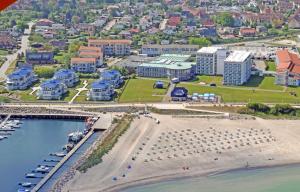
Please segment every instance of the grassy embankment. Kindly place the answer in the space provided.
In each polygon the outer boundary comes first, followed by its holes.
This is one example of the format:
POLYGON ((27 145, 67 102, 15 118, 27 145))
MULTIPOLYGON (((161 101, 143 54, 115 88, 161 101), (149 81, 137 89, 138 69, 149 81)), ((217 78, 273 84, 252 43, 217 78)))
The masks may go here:
POLYGON ((132 121, 133 121, 133 117, 129 115, 125 115, 120 119, 116 120, 116 118, 113 123, 114 128, 112 130, 97 147, 86 160, 78 169, 78 170, 82 172, 86 172, 88 168, 90 168, 102 162, 102 157, 110 151, 117 142, 120 136, 129 128, 132 121))

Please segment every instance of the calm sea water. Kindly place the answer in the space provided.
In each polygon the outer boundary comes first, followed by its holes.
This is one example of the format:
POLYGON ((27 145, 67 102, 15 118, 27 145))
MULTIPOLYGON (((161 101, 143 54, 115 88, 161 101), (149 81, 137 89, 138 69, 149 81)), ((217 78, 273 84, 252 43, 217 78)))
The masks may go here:
POLYGON ((29 181, 33 183, 38 183, 39 179, 26 179, 25 174, 30 172, 35 169, 39 165, 46 164, 50 164, 54 165, 54 163, 46 163, 42 161, 45 159, 55 159, 55 157, 50 157, 49 153, 62 151, 62 146, 67 143, 67 135, 71 132, 78 130, 83 130, 84 126, 84 122, 80 121, 52 120, 22 120, 23 123, 20 129, 18 129, 7 139, 0 141, 0 192, 16 192, 19 187, 18 183, 26 181, 29 181))
POLYGON ((203 177, 170 181, 147 185, 128 189, 122 192, 300 192, 300 166, 285 166, 287 167, 282 167, 262 169, 250 170, 245 170, 230 172, 214 176, 207 177, 203 177))

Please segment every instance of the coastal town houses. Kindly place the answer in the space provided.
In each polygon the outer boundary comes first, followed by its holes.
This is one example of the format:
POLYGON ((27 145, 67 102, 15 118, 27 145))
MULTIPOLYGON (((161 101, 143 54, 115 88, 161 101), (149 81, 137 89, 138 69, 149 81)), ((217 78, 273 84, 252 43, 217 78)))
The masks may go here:
POLYGON ((58 100, 62 99, 63 95, 68 92, 67 87, 61 80, 55 79, 50 79, 48 80, 47 80, 41 84, 37 92, 37 98, 43 100, 58 100))
POLYGON ((276 58, 275 60, 277 68, 276 69, 276 78, 275 83, 279 85, 290 86, 300 86, 300 58, 298 54, 291 52, 286 49, 282 50, 280 50, 276 52, 276 58))
POLYGON ((59 71, 55 72, 54 77, 53 75, 53 79, 59 80, 63 82, 67 87, 74 87, 79 81, 78 75, 72 70, 66 69, 60 69, 59 71))
POLYGON ((225 59, 224 63, 224 67, 223 84, 226 85, 241 85, 247 82, 251 76, 252 58, 251 52, 243 51, 234 51, 225 59))
POLYGON ((137 67, 137 72, 138 76, 143 77, 167 78, 171 79, 176 78, 177 78, 181 81, 191 80, 190 79, 194 77, 195 71, 195 67, 196 63, 187 61, 190 57, 190 55, 184 55, 168 54, 164 54, 152 61, 143 63, 137 67))
POLYGON ((142 54, 145 54, 150 57, 157 56, 164 54, 178 54, 191 55, 195 55, 200 46, 196 45, 190 45, 172 44, 167 45, 153 44, 147 44, 142 46, 142 51, 141 49, 142 54))
POLYGON ((118 88, 121 87, 124 81, 121 76, 120 72, 117 70, 106 70, 102 72, 101 71, 100 79, 108 82, 112 82, 110 83, 112 84, 114 88, 118 88))
POLYGON ((81 58, 77 57, 75 58, 71 58, 71 63, 70 65, 72 70, 76 71, 74 72, 85 73, 95 73, 96 71, 96 65, 97 61, 96 58, 81 58))
POLYGON ((87 95, 89 100, 96 101, 107 101, 112 100, 114 94, 114 90, 113 86, 110 81, 102 80, 98 80, 94 82, 93 82, 89 91, 87 95))
POLYGON ((34 52, 36 51, 31 51, 27 50, 25 55, 27 63, 32 65, 37 64, 53 64, 54 62, 54 53, 52 52, 44 51, 40 51, 34 52))
POLYGON ((223 75, 224 73, 224 61, 226 58, 228 54, 228 50, 225 49, 220 47, 203 47, 197 52, 196 63, 196 74, 207 75, 223 75))
POLYGON ((33 83, 37 81, 37 77, 33 71, 32 68, 28 67, 23 67, 21 68, 20 68, 15 71, 7 76, 6 83, 6 88, 9 90, 24 90, 30 87, 33 83))
POLYGON ((95 58, 96 60, 96 67, 101 67, 103 64, 103 53, 101 49, 101 48, 96 47, 80 46, 78 53, 79 51, 79 57, 82 58, 95 58))
POLYGON ((88 42, 88 46, 91 47, 100 47, 103 52, 104 56, 125 56, 130 54, 130 48, 131 42, 132 41, 123 39, 124 40, 110 39, 89 39, 88 42))
POLYGON ((12 49, 17 48, 18 44, 16 40, 7 32, 0 32, 0 49, 12 49))

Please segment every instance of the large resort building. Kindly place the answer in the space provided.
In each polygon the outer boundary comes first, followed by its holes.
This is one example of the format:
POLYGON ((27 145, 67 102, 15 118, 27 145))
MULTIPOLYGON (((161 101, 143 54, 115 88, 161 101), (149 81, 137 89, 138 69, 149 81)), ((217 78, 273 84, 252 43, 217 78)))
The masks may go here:
POLYGON ((55 79, 50 79, 41 84, 38 91, 37 90, 37 95, 38 99, 49 100, 58 100, 62 99, 62 97, 68 90, 67 91, 67 87, 61 80, 55 79))
POLYGON ((290 52, 286 49, 275 52, 277 53, 276 54, 276 58, 275 60, 277 68, 276 69, 276 81, 275 79, 276 84, 280 85, 289 86, 300 86, 300 56, 295 53, 290 52))
POLYGON ((23 67, 19 69, 18 69, 9 75, 7 77, 6 81, 6 85, 8 90, 24 90, 30 87, 33 83, 37 81, 37 77, 34 73, 32 69, 28 67, 23 67))
POLYGON ((53 79, 56 79, 61 81, 68 87, 74 87, 79 81, 78 75, 72 70, 66 69, 61 69, 55 73, 53 79))
POLYGON ((171 78, 169 79, 177 78, 181 81, 185 81, 190 79, 193 78, 194 74, 195 63, 194 62, 190 62, 186 61, 190 58, 190 55, 181 55, 169 54, 165 54, 150 62, 144 63, 138 66, 137 71, 138 76, 145 77, 166 78, 171 78))
POLYGON ((105 56, 123 56, 130 55, 130 48, 131 42, 132 41, 123 39, 124 40, 110 39, 89 39, 88 42, 88 46, 91 47, 96 47, 101 48, 102 51, 105 56))
POLYGON ((223 75, 224 71, 224 61, 228 55, 228 51, 226 49, 219 47, 204 47, 197 51, 196 66, 196 72, 197 74, 206 75, 223 75))
POLYGON ((191 55, 195 55, 197 52, 199 48, 199 46, 197 45, 190 45, 172 44, 165 45, 155 44, 146 44, 148 45, 143 45, 142 48, 141 53, 151 57, 158 56, 165 54, 180 54, 191 55))
POLYGON ((103 80, 110 82, 113 86, 114 88, 118 88, 122 85, 124 80, 121 77, 121 75, 119 71, 115 70, 106 70, 101 73, 100 79, 103 80))
POLYGON ((246 51, 234 51, 225 59, 224 63, 224 67, 223 84, 226 85, 241 85, 247 82, 249 79, 251 75, 252 59, 251 53, 246 51))

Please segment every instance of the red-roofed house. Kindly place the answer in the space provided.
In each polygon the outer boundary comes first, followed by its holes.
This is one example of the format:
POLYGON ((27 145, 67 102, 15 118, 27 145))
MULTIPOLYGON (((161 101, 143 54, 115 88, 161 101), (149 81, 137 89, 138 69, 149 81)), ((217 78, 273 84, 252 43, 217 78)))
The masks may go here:
POLYGON ((239 34, 240 36, 245 37, 254 37, 256 34, 256 29, 254 28, 241 28, 239 34))
POLYGON ((176 28, 180 23, 181 22, 181 18, 177 16, 172 16, 174 17, 171 17, 168 19, 167 24, 169 27, 176 28))
POLYGON ((277 66, 276 71, 277 72, 276 77, 276 84, 280 85, 291 86, 300 86, 300 58, 298 54, 290 52, 286 49, 282 50, 280 50, 276 52, 276 61, 275 61, 277 66))

